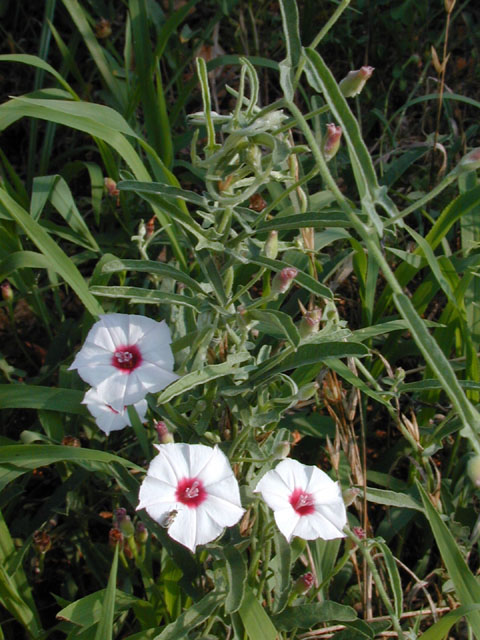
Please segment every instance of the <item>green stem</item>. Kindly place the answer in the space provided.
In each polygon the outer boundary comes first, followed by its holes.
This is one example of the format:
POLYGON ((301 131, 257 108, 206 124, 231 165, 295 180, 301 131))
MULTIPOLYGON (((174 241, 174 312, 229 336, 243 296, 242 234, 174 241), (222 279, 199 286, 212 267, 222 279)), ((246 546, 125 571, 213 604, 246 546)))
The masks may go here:
POLYGON ((391 603, 371 554, 369 547, 371 543, 368 539, 364 540, 359 539, 346 525, 344 532, 347 536, 359 549, 363 555, 366 561, 376 585, 379 594, 392 621, 393 626, 398 636, 399 640, 404 640, 405 637, 398 618, 391 603))

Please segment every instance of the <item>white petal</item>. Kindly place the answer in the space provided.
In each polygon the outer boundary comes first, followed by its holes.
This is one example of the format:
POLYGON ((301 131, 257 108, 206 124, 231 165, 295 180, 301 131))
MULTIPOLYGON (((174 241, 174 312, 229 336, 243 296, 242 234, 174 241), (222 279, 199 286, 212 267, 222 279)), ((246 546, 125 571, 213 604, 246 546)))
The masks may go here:
MULTIPOLYGON (((320 505, 316 508, 316 512, 329 523, 331 524, 333 528, 340 532, 343 538, 343 529, 347 523, 347 517, 345 505, 341 497, 338 502, 334 504, 326 504, 320 505)), ((339 537, 338 535, 333 537, 339 537)))
POLYGON ((258 483, 254 491, 255 492, 261 492, 262 497, 269 507, 274 510, 281 509, 285 509, 290 506, 289 499, 292 492, 280 475, 275 470, 271 470, 264 475, 258 483))
POLYGON ((198 509, 191 509, 187 507, 179 510, 168 530, 168 534, 175 540, 188 548, 193 552, 195 552, 196 547, 199 543, 197 539, 197 515, 198 509))
POLYGON ((146 393, 148 392, 153 393, 162 390, 172 382, 178 379, 177 375, 149 362, 143 361, 141 365, 130 374, 130 376, 136 376, 139 382, 143 387, 146 393))
POLYGON ((131 343, 136 344, 140 339, 142 342, 142 346, 147 349, 156 345, 169 345, 171 342, 171 335, 170 330, 165 321, 158 322, 152 319, 141 316, 131 316, 132 319, 130 323, 130 335, 131 343))
POLYGON ((99 382, 96 388, 99 395, 107 405, 108 404, 118 411, 123 412, 125 406, 132 404, 144 398, 143 388, 140 393, 136 395, 131 394, 127 394, 127 390, 130 376, 116 369, 114 374, 99 382))
POLYGON ((222 528, 235 525, 241 518, 245 511, 241 506, 230 499, 220 498, 209 493, 207 500, 203 503, 202 503, 200 508, 208 512, 210 518, 222 528))
POLYGON ((87 337, 87 341, 91 341, 99 345, 105 345, 109 344, 113 346, 112 353, 117 347, 128 344, 129 324, 129 314, 121 314, 113 313, 100 316, 100 321, 92 329, 87 337))
MULTIPOLYGON (((142 400, 134 404, 135 409, 138 415, 140 422, 145 422, 147 410, 148 410, 148 404, 146 400, 142 398, 142 400)), ((129 422, 129 426, 131 426, 130 421, 129 422)))
POLYGON ((192 473, 201 480, 206 488, 227 478, 232 478, 236 485, 236 481, 228 459, 216 444, 214 448, 201 445, 196 445, 194 449, 193 446, 190 451, 190 463, 192 473))
POLYGON ((170 444, 154 445, 160 453, 151 462, 147 473, 157 478, 163 479, 168 482, 176 489, 179 480, 190 476, 189 468, 185 456, 184 451, 185 447, 192 446, 182 443, 168 443, 170 444))
POLYGON ((286 538, 289 543, 294 533, 295 529, 301 517, 289 505, 289 508, 281 509, 274 512, 275 521, 280 531, 286 538))
POLYGON ((305 489, 307 485, 309 476, 309 470, 314 467, 309 467, 293 459, 288 458, 283 460, 276 466, 275 471, 282 479, 289 488, 292 491, 297 488, 305 489))
POLYGON ((345 537, 340 528, 339 529, 326 518, 318 512, 301 517, 294 531, 294 535, 298 536, 304 539, 309 540, 320 538, 326 540, 335 539, 341 537, 345 537))
POLYGON ((171 485, 168 481, 164 481, 158 478, 147 475, 140 488, 139 495, 139 503, 136 510, 146 508, 151 517, 158 521, 158 518, 152 514, 152 510, 165 510, 170 511, 177 508, 177 503, 175 493, 175 487, 171 485))

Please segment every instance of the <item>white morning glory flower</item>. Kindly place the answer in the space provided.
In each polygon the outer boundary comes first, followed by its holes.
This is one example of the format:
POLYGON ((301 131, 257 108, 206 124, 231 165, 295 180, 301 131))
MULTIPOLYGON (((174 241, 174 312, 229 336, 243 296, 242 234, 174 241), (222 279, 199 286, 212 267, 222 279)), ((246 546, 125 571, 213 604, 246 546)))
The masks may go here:
POLYGON ((155 445, 159 453, 151 462, 144 480, 140 488, 138 509, 145 508, 150 516, 162 526, 167 526, 170 537, 195 552, 197 546, 212 541, 220 535, 225 527, 234 525, 239 521, 245 510, 241 507, 238 484, 227 458, 217 446, 213 448, 201 444, 170 443, 162 445, 155 445))
MULTIPOLYGON (((90 388, 86 393, 82 401, 95 419, 98 426, 107 436, 110 432, 120 430, 127 426, 132 426, 128 414, 126 406, 123 411, 118 411, 104 402, 95 388, 90 388)), ((148 408, 147 401, 144 399, 134 405, 141 422, 145 421, 145 415, 148 408)))
POLYGON ((347 522, 346 509, 338 482, 334 482, 327 474, 314 466, 307 466, 293 459, 285 459, 277 465, 275 469, 266 473, 258 483, 255 492, 260 492, 267 505, 274 511, 274 518, 279 529, 289 543, 294 535, 309 540, 320 538, 327 540, 346 536, 342 531, 347 522))
POLYGON ((98 395, 104 402, 120 412, 127 406, 142 400, 148 392, 156 392, 161 390, 179 377, 173 373, 174 359, 170 346, 171 340, 170 331, 165 321, 159 322, 144 316, 112 313, 100 316, 100 320, 93 325, 88 334, 84 344, 69 369, 77 369, 81 378, 97 389, 98 395))

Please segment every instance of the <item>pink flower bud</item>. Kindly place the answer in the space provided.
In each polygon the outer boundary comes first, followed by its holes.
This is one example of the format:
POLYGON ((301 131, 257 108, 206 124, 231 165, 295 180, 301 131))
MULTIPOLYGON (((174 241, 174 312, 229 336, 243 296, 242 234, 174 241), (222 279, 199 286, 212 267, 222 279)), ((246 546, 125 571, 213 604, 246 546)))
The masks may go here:
POLYGON ((474 171, 480 168, 480 147, 477 147, 462 157, 458 165, 458 169, 461 171, 474 171))
POLYGON ((127 514, 126 509, 120 508, 115 511, 115 516, 117 528, 119 529, 124 536, 129 537, 133 536, 135 532, 133 524, 130 517, 127 514))
POLYGON ((146 544, 148 537, 148 532, 143 522, 139 521, 138 521, 136 525, 135 534, 135 541, 139 544, 143 545, 146 544))
POLYGON ((334 123, 326 124, 327 128, 327 132, 322 145, 322 150, 324 157, 327 162, 331 160, 336 154, 339 148, 340 144, 340 140, 342 135, 342 131, 341 127, 334 124, 334 123))
POLYGON ((110 197, 117 197, 119 194, 119 190, 117 189, 117 185, 115 181, 109 177, 105 177, 107 178, 104 178, 104 185, 107 192, 110 197))
POLYGON ((298 578, 295 583, 293 589, 296 594, 300 595, 304 595, 310 590, 314 583, 314 575, 310 572, 308 572, 298 578))
POLYGON ((362 527, 356 526, 357 527, 353 527, 352 530, 356 537, 361 540, 366 538, 366 534, 364 529, 362 527))
POLYGON ((320 320, 322 316, 322 312, 320 308, 315 308, 306 312, 303 316, 299 324, 299 332, 301 337, 304 338, 310 335, 319 331, 320 320))
POLYGON ((14 294, 10 284, 7 280, 6 283, 5 281, 1 286, 1 292, 3 300, 9 302, 13 301, 14 294))
POLYGON ((33 535, 33 545, 35 549, 38 553, 42 555, 46 553, 50 550, 51 546, 51 539, 49 535, 46 531, 36 530, 33 535))
POLYGON ((348 73, 347 76, 340 81, 339 86, 341 92, 346 98, 358 95, 362 90, 366 82, 371 76, 374 70, 374 67, 368 66, 364 66, 357 70, 353 70, 348 73))
POLYGON ((154 425, 157 432, 160 444, 167 444, 175 442, 173 436, 169 431, 167 426, 165 422, 158 420, 154 420, 154 425))
POLYGON ((289 288, 292 282, 297 275, 299 271, 294 267, 287 267, 276 273, 272 281, 272 291, 274 294, 285 293, 289 288))
POLYGON ((119 529, 115 528, 111 528, 109 532, 109 546, 113 548, 118 545, 123 545, 123 542, 124 538, 122 533, 119 529))

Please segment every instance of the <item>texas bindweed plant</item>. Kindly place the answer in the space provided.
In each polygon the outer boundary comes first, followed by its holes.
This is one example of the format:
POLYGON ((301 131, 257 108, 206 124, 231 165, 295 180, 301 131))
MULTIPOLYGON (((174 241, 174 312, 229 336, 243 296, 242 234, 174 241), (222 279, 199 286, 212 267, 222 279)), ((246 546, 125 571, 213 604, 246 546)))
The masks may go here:
MULTIPOLYGON (((436 468, 421 446, 418 424, 400 414, 401 372, 380 380, 374 369, 382 359, 372 346, 372 338, 406 330, 452 405, 446 428, 458 431, 475 453, 480 455, 479 416, 444 353, 404 291, 410 271, 393 272, 384 250, 398 229, 412 237, 446 298, 456 297, 433 252, 449 223, 442 218, 429 243, 406 224, 405 217, 431 201, 452 183, 478 169, 478 149, 467 155, 432 191, 400 211, 379 180, 347 100, 359 95, 374 71, 369 65, 351 72, 338 84, 316 49, 349 2, 344 0, 309 48, 301 45, 295 0, 280 1, 288 57, 277 66, 282 98, 267 106, 260 105, 258 75, 249 58, 240 59, 238 88, 227 88, 235 104, 229 114, 212 111, 207 63, 196 60, 204 108, 188 117, 194 133, 189 166, 194 187, 185 190, 147 141, 114 110, 80 101, 77 96, 27 97, 3 105, 4 123, 26 114, 78 128, 94 137, 105 163, 112 169, 111 145, 117 153, 119 182, 108 179, 107 191, 124 209, 148 211, 149 223, 136 221, 125 250, 103 252, 82 220, 63 213, 73 226, 69 238, 82 236, 84 252, 73 261, 14 197, 14 189, 0 189, 0 212, 10 225, 18 225, 41 252, 16 258, 23 267, 47 268, 71 287, 85 307, 84 343, 71 363, 59 365, 59 396, 28 384, 20 405, 40 409, 48 445, 8 445, 0 461, 5 467, 6 483, 34 467, 57 462, 68 493, 76 478, 73 464, 107 478, 101 495, 114 515, 109 540, 114 552, 107 586, 70 603, 59 597, 58 630, 69 638, 204 639, 270 640, 305 637, 370 637, 389 628, 399 638, 416 639, 422 615, 404 618, 404 595, 397 560, 381 536, 375 537, 368 522, 366 500, 426 515, 461 604, 461 612, 427 632, 443 634, 464 612, 474 632, 480 634, 479 586, 428 494, 438 498, 436 468), (408 442, 421 480, 414 495, 367 488, 367 468, 347 419, 360 404, 364 424, 366 399, 378 405, 408 442), (339 314, 332 283, 343 263, 342 243, 350 243, 364 262, 365 306, 371 325, 355 332, 339 314), (330 170, 342 144, 347 150, 355 193, 347 197, 330 170), (44 410, 77 414, 81 427, 68 415, 62 428, 76 428, 88 436, 88 448, 67 437, 58 445, 58 425, 44 410), (332 466, 328 469, 321 449, 296 454, 293 446, 301 429, 324 441, 332 466), (363 594, 363 619, 359 618, 347 586, 354 569, 363 594), (385 286, 380 298, 384 314, 374 318, 375 281, 381 272, 385 286), (297 101, 298 91, 313 92, 315 108, 304 114, 297 101), (86 282, 76 265, 87 267, 93 253, 97 261, 86 282), (332 422, 317 420, 321 393, 332 422), (74 370, 92 388, 77 393, 74 370), (338 378, 352 389, 347 402, 338 378), (340 248, 321 251, 336 240, 340 248), (135 314, 125 313, 127 304, 135 307, 135 314)), ((2 519, 4 572, 0 599, 33 638, 43 637, 39 615, 19 569, 21 562, 2 519)), ((143 2, 129 2, 132 16, 142 16, 143 2)), ((359 438, 365 454, 364 425, 359 438)))

